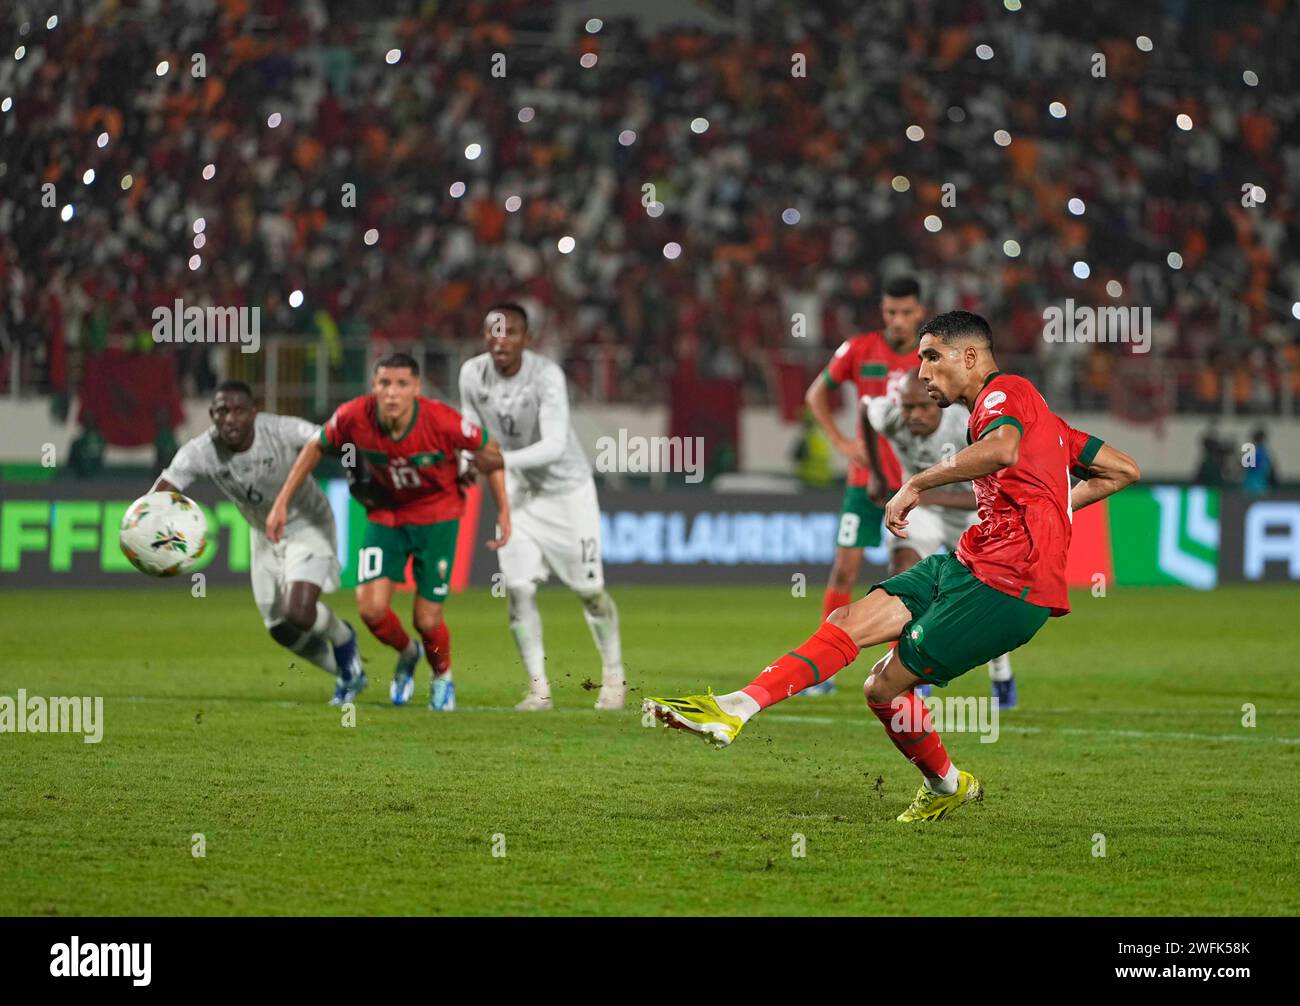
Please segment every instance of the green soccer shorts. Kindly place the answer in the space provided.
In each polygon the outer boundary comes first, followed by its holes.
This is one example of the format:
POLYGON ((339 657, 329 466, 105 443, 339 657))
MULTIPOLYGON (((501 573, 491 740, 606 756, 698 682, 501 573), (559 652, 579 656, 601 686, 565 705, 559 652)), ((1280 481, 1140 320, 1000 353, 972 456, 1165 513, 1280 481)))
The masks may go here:
POLYGON ((942 687, 967 671, 1027 643, 1050 617, 1050 609, 998 591, 977 579, 953 554, 933 554, 906 571, 873 585, 902 600, 912 614, 899 639, 898 654, 905 667, 920 678, 942 687))
POLYGON ((407 524, 391 527, 368 521, 358 564, 358 583, 369 582, 382 576, 400 584, 404 582, 407 558, 413 556, 413 573, 418 596, 437 603, 446 602, 458 535, 459 519, 424 524, 407 524))
POLYGON ((882 540, 882 524, 884 511, 870 500, 865 486, 848 486, 844 494, 836 546, 843 548, 862 548, 879 546, 882 540))

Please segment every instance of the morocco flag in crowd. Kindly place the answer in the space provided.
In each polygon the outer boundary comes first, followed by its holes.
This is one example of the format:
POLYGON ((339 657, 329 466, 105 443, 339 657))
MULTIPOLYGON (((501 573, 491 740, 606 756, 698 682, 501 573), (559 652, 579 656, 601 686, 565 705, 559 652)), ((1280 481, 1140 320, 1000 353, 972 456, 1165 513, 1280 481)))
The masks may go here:
POLYGON ((160 427, 173 429, 180 425, 183 415, 175 359, 167 354, 128 352, 111 348, 87 357, 81 393, 80 415, 83 426, 93 425, 109 444, 117 446, 134 446, 152 444, 160 427))

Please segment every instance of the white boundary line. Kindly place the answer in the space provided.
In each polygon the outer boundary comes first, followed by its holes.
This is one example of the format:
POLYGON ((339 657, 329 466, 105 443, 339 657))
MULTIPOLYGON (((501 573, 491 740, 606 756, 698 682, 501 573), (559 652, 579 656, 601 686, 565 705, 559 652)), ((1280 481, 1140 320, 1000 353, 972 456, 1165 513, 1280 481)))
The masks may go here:
MULTIPOLYGON (((1167 739, 1206 742, 1216 741, 1271 743, 1293 746, 1300 745, 1300 738, 1252 735, 1247 733, 1227 735, 1177 731, 1157 731, 1102 728, 1019 726, 999 721, 999 731, 1025 735, 1050 734, 1115 736, 1136 739, 1167 739)), ((295 709, 312 709, 315 704, 308 702, 283 700, 261 701, 255 698, 144 696, 105 696, 106 700, 133 702, 161 702, 182 704, 218 705, 252 703, 295 709)), ((768 713, 762 718, 766 720, 823 725, 846 724, 874 725, 874 720, 865 716, 839 717, 785 713, 768 713)), ((456 712, 483 713, 515 713, 512 706, 460 706, 456 712)), ((394 707, 386 701, 364 700, 356 704, 364 707, 399 708, 426 711, 424 702, 413 702, 406 707, 394 707)), ((558 708, 536 715, 543 720, 550 713, 576 715, 596 714, 596 710, 587 706, 579 708, 558 708)), ((322 711, 336 709, 323 700, 319 704, 322 711)), ((622 712, 640 714, 634 703, 622 712)), ((1062 713, 1067 711, 1058 709, 1052 713, 1062 713)))
MULTIPOLYGON (((1245 733, 1239 735, 1207 734, 1177 731, 1158 731, 1126 730, 1106 728, 1038 727, 1019 726, 1006 724, 999 719, 999 731, 1029 735, 1048 733, 1056 733, 1072 735, 1102 735, 1142 739, 1154 739, 1158 738, 1194 741, 1243 741, 1292 745, 1300 745, 1300 738, 1265 736, 1255 736, 1245 733)), ((854 718, 798 715, 776 713, 766 717, 775 720, 827 724, 858 722, 871 725, 871 720, 854 718)))

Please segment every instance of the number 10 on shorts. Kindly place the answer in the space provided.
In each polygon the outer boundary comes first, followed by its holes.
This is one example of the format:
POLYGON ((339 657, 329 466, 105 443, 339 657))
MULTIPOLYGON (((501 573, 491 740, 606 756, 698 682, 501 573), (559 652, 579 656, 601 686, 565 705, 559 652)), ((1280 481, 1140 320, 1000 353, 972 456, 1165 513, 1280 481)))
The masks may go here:
POLYGON ((383 550, 376 546, 361 548, 358 558, 358 582, 365 582, 376 578, 382 572, 383 558, 383 550))

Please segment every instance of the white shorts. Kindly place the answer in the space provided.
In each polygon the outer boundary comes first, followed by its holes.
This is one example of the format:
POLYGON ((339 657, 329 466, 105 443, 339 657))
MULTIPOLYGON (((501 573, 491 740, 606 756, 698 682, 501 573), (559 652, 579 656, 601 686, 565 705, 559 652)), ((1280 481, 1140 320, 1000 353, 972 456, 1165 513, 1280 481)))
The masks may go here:
POLYGON ((888 549, 891 554, 900 549, 911 549, 917 552, 922 559, 936 553, 942 548, 950 552, 954 552, 961 536, 969 526, 975 522, 975 512, 958 510, 954 508, 930 506, 916 506, 907 516, 907 538, 900 538, 887 532, 888 549))
POLYGON ((600 545, 600 512, 594 480, 563 494, 522 494, 511 506, 512 534, 507 544, 497 552, 499 566, 507 589, 546 581, 551 573, 573 590, 583 592, 603 590, 604 582, 600 545))
POLYGON ((269 626, 282 619, 289 583, 301 581, 316 584, 324 594, 337 590, 340 584, 340 573, 333 523, 327 532, 312 525, 302 525, 286 531, 279 544, 272 544, 265 534, 256 529, 251 529, 250 577, 255 601, 265 625, 269 626))

